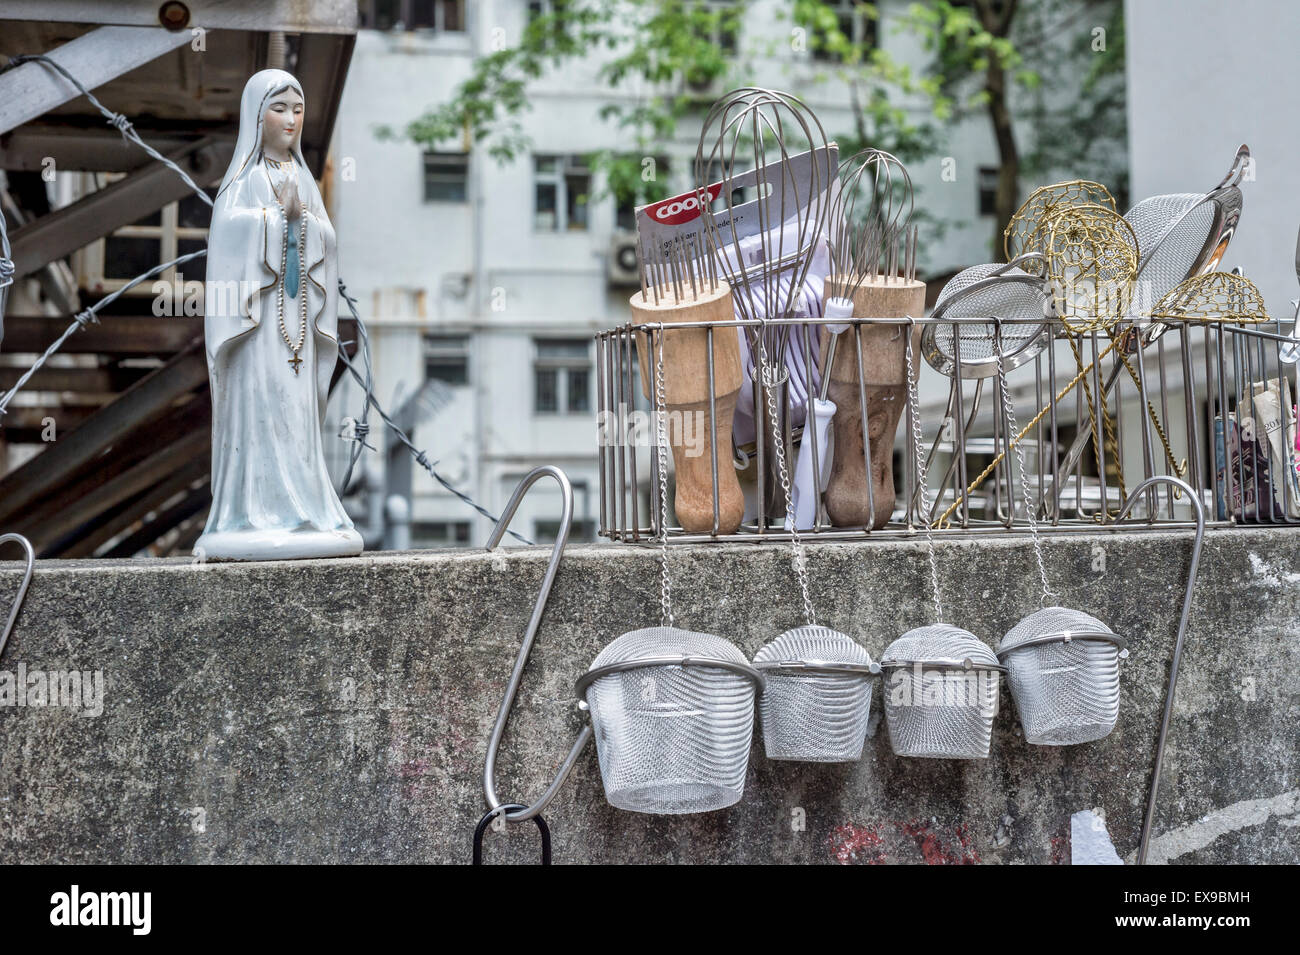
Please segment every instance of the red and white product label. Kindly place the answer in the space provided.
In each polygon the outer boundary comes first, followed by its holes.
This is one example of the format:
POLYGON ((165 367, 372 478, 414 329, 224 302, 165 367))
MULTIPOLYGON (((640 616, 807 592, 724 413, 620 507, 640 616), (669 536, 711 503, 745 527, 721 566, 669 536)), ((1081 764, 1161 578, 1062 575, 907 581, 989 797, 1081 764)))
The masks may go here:
MULTIPOLYGON (((697 219, 701 213, 701 206, 699 194, 692 192, 669 198, 643 208, 644 213, 656 222, 667 225, 679 225, 697 219)), ((721 183, 708 186, 709 200, 710 204, 716 200, 721 190, 721 183)))

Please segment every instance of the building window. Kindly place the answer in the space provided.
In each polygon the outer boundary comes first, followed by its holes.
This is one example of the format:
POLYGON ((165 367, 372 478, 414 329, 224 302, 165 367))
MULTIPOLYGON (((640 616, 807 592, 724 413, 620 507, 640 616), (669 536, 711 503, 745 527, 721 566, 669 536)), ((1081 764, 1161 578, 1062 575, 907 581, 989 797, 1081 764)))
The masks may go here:
POLYGON ((980 167, 978 171, 978 208, 980 216, 995 215, 997 210, 997 194, 999 179, 999 169, 995 167, 980 167))
POLYGON ((576 414, 589 412, 591 408, 591 371, 590 342, 586 339, 537 339, 536 343, 537 353, 535 368, 535 411, 541 414, 576 414))
POLYGON ((741 13, 741 6, 734 0, 698 0, 694 5, 695 35, 699 38, 708 41, 726 55, 734 55, 738 48, 741 13))
POLYGON ((470 539, 470 523, 466 521, 416 521, 411 524, 411 542, 414 547, 441 547, 468 546, 470 539))
MULTIPOLYGON (((87 288, 114 290, 121 288, 130 280, 164 262, 205 249, 212 208, 195 196, 191 195, 143 217, 131 225, 120 228, 86 250, 88 254, 82 259, 81 282, 87 288)), ((176 283, 180 281, 202 283, 205 265, 201 259, 167 269, 157 277, 158 281, 176 283)), ((133 295, 156 295, 154 283, 144 281, 125 294, 133 295)), ((207 195, 213 196, 216 189, 206 189, 207 195)), ((105 177, 110 182, 122 177, 105 177)), ((188 296, 189 289, 181 291, 188 296)))
POLYGON ((636 231, 635 207, 666 198, 669 194, 664 185, 669 181, 670 169, 668 156, 652 156, 653 166, 646 162, 644 156, 621 156, 621 162, 631 174, 611 177, 610 190, 614 197, 616 206, 616 228, 628 231, 636 231), (653 179, 642 179, 650 170, 653 174, 653 179))
POLYGON ((467 191, 469 160, 468 154, 425 151, 423 158, 424 202, 465 202, 467 198, 467 191))
POLYGON ((431 30, 439 32, 462 32, 466 31, 465 16, 465 0, 361 0, 358 4, 359 23, 362 29, 386 30, 431 30))
POLYGON ((436 380, 451 385, 468 385, 468 369, 469 359, 468 336, 428 335, 423 336, 424 363, 426 380, 436 380))
POLYGON ((535 28, 545 30, 544 43, 547 48, 554 48, 563 37, 568 24, 565 15, 569 0, 531 0, 528 4, 528 22, 530 27, 545 17, 550 19, 541 27, 535 28))
POLYGON ((585 159, 580 156, 536 156, 535 161, 535 201, 534 228, 539 231, 581 231, 588 227, 588 198, 592 178, 585 159))
POLYGON ((841 45, 846 42, 855 50, 870 50, 878 44, 877 20, 866 12, 866 5, 860 0, 829 0, 825 4, 834 14, 839 37, 816 25, 810 24, 810 51, 812 60, 822 62, 844 62, 846 52, 841 45))
MULTIPOLYGON (((538 544, 550 544, 554 542, 559 533, 560 523, 559 519, 536 519, 534 523, 534 541, 538 544)), ((596 541, 596 528, 595 521, 591 519, 574 518, 571 524, 568 542, 596 541)))

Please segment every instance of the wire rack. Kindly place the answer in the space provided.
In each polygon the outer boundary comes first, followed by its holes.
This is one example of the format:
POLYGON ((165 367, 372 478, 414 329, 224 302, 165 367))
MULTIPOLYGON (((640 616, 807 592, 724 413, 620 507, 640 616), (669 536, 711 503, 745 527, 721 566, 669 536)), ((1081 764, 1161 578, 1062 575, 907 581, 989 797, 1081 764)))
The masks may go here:
MULTIPOLYGON (((918 430, 909 410, 899 423, 893 445, 894 511, 884 526, 834 526, 819 495, 815 520, 798 533, 827 540, 909 536, 929 525, 938 534, 972 535, 1029 532, 1028 512, 1015 471, 1019 444, 1040 530, 1070 532, 1157 529, 1195 525, 1190 504, 1174 489, 1149 489, 1121 521, 1118 516, 1129 489, 1156 475, 1180 476, 1199 494, 1213 524, 1300 525, 1300 480, 1295 430, 1296 366, 1282 360, 1288 337, 1266 326, 1190 321, 1150 322, 1076 334, 1059 321, 1047 321, 1050 345, 1005 376, 1019 429, 1008 424, 998 379, 964 380, 959 355, 946 376, 926 366, 921 382, 922 394, 948 393, 948 401, 922 409, 918 430), (922 507, 917 481, 915 434, 927 463, 928 508, 922 507)), ((596 335, 601 536, 619 542, 648 542, 660 535, 658 513, 650 505, 663 479, 673 488, 673 473, 661 474, 654 454, 656 402, 642 395, 636 350, 659 325, 627 324, 596 335)), ((720 468, 736 468, 746 495, 746 517, 736 533, 689 533, 670 522, 666 537, 684 542, 782 540, 791 537, 767 462, 775 446, 769 433, 726 454, 727 440, 698 442, 709 463, 716 502, 720 468)), ((915 364, 922 365, 916 344, 927 324, 943 335, 1029 335, 1024 322, 978 319, 850 319, 838 347, 858 347, 866 330, 890 323, 910 332, 915 364)), ((792 461, 805 440, 811 443, 815 487, 824 488, 837 451, 817 448, 817 428, 806 428, 788 380, 776 385, 780 436, 792 461)), ((718 419, 713 397, 704 408, 665 410, 669 428, 686 437, 718 419)), ((818 319, 768 320, 798 327, 790 339, 805 350, 804 368, 817 365, 816 342, 825 334, 818 319)), ((680 328, 705 328, 710 361, 717 341, 751 323, 737 320, 666 325, 668 340, 680 328)), ((859 388, 864 458, 870 475, 871 432, 866 388, 859 388)), ((753 386, 754 421, 762 421, 766 391, 757 380, 753 386)))

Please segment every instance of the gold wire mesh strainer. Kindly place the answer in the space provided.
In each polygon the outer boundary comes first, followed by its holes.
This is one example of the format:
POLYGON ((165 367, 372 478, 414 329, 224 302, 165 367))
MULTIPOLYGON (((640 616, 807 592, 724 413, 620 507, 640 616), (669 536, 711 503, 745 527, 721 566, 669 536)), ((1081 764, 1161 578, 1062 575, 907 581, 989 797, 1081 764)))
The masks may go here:
MULTIPOLYGON (((1069 180, 1037 188, 1012 217, 1004 231, 1004 249, 1008 262, 1029 253, 1041 253, 1045 251, 1044 225, 1051 216, 1061 209, 1086 205, 1098 205, 1117 212, 1115 200, 1103 184, 1087 180, 1069 180)), ((1027 266, 1026 271, 1034 271, 1027 266)))
POLYGON ((1151 311, 1150 319, 1162 321, 1179 321, 1216 322, 1238 324, 1263 324, 1270 320, 1261 294, 1253 282, 1243 276, 1221 272, 1212 272, 1187 279, 1166 294, 1151 311))
POLYGON ((1137 272, 1137 240, 1132 228, 1114 209, 1095 204, 1057 208, 1043 223, 1047 271, 1057 312, 1066 328, 1075 333, 1113 329, 1123 317, 1131 299, 1137 272))

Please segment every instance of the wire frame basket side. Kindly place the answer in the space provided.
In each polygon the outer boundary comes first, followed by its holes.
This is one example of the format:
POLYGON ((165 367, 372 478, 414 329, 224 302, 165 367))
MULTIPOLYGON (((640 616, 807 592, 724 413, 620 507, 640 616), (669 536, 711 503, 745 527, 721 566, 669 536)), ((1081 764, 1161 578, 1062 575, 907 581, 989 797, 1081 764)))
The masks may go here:
POLYGON ((1112 209, 1095 204, 1060 208, 1045 221, 1045 255, 1056 311, 1068 330, 1077 333, 1114 328, 1126 314, 1134 289, 1138 262, 1138 242, 1131 226, 1112 209))
POLYGON ((1182 282, 1163 297, 1152 310, 1150 316, 1154 320, 1212 322, 1236 324, 1264 324, 1270 321, 1262 296, 1255 284, 1243 276, 1230 273, 1212 272, 1190 278, 1182 282))

